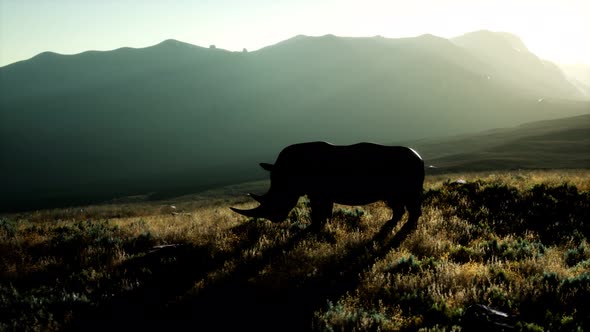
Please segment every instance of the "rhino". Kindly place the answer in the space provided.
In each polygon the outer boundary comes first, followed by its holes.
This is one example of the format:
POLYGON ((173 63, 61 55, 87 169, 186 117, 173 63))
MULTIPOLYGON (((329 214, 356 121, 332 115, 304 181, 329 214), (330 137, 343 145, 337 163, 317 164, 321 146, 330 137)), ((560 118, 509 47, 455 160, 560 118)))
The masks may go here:
POLYGON ((270 188, 265 195, 248 194, 261 204, 257 207, 245 210, 232 207, 233 211, 248 217, 263 218, 275 222, 283 222, 302 196, 307 195, 311 212, 311 226, 318 228, 325 224, 332 215, 333 204, 352 205, 363 205, 383 200, 393 211, 394 219, 400 220, 407 209, 409 215, 407 223, 415 227, 421 214, 421 199, 425 174, 423 161, 417 152, 410 148, 401 146, 388 146, 365 142, 351 145, 335 145, 325 142, 307 142, 287 146, 279 154, 274 164, 260 163, 261 167, 270 172, 270 188))

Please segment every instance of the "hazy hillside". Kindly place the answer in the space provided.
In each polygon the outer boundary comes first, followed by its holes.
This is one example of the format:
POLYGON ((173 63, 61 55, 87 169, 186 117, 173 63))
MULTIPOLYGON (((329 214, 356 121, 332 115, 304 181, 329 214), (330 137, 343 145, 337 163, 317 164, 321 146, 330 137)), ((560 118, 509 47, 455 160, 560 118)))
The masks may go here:
MULTIPOLYGON (((110 198, 121 194, 186 190, 252 179, 265 175, 254 166, 260 161, 271 161, 282 146, 302 141, 325 140, 341 144, 359 141, 386 142, 452 135, 589 112, 589 103, 579 101, 572 85, 555 72, 555 68, 531 55, 520 59, 518 73, 507 64, 505 55, 511 52, 504 43, 489 43, 499 57, 484 56, 467 46, 475 37, 460 43, 430 35, 404 39, 368 38, 344 38, 328 35, 321 37, 298 36, 255 52, 229 52, 221 49, 205 48, 171 40, 143 49, 124 48, 107 52, 93 51, 75 55, 43 53, 31 59, 0 68, 0 170, 2 188, 0 210, 110 198)), ((505 39, 505 34, 485 33, 486 46, 491 38, 505 39)))
POLYGON ((463 135, 447 138, 425 140, 407 143, 416 148, 427 161, 427 163, 439 167, 433 171, 472 170, 508 169, 525 168, 590 168, 590 114, 587 115, 530 123, 514 127, 485 131, 481 133, 463 135))
POLYGON ((568 79, 574 86, 578 88, 585 97, 590 99, 590 65, 578 64, 559 64, 560 67, 566 75, 568 79))
POLYGON ((576 88, 567 82, 566 77, 559 67, 551 62, 542 60, 528 50, 522 41, 516 35, 483 30, 466 34, 452 39, 452 42, 468 50, 488 65, 490 80, 499 80, 517 90, 537 95, 541 98, 565 96, 578 93, 576 88))

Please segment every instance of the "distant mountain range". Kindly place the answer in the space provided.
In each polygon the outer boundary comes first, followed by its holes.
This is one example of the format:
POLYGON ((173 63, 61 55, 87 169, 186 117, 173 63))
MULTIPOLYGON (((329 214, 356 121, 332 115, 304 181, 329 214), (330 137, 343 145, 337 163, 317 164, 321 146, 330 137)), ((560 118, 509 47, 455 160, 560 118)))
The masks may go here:
POLYGON ((231 52, 215 48, 204 48, 172 40, 142 49, 123 48, 105 52, 90 51, 75 55, 63 55, 47 52, 30 59, 0 68, 0 210, 79 203, 134 193, 188 191, 220 184, 251 180, 265 175, 255 167, 258 161, 272 161, 282 146, 302 141, 325 140, 340 144, 364 141, 385 143, 455 135, 590 112, 590 104, 556 66, 537 57, 513 34, 479 31, 449 40, 430 35, 401 39, 298 36, 254 52, 231 52))

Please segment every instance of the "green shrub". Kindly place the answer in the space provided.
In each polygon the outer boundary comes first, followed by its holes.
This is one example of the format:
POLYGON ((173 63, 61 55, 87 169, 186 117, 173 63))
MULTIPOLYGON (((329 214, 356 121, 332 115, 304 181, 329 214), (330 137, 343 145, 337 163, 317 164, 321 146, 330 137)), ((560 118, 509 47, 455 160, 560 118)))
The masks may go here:
POLYGON ((9 219, 1 218, 0 219, 0 239, 10 239, 15 237, 17 233, 17 226, 15 221, 9 219))
POLYGON ((590 249, 584 240, 577 248, 572 249, 568 249, 564 256, 566 264, 571 267, 590 259, 590 249))
POLYGON ((395 262, 391 267, 385 269, 385 272, 394 273, 403 273, 414 272, 414 273, 418 272, 421 266, 421 262, 412 255, 407 256, 409 257, 404 257, 395 262))

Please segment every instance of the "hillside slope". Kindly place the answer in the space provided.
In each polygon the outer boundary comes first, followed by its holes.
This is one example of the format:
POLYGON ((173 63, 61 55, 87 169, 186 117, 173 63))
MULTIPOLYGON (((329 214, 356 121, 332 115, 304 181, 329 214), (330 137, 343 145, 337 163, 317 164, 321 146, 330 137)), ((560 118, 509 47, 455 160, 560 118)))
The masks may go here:
POLYGON ((474 134, 463 135, 447 138, 423 140, 406 144, 414 146, 430 164, 438 167, 433 171, 442 172, 457 170, 481 170, 527 168, 590 168, 590 114, 579 116, 524 124, 516 127, 492 130, 474 134))

